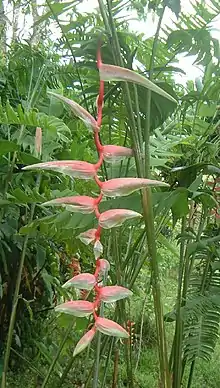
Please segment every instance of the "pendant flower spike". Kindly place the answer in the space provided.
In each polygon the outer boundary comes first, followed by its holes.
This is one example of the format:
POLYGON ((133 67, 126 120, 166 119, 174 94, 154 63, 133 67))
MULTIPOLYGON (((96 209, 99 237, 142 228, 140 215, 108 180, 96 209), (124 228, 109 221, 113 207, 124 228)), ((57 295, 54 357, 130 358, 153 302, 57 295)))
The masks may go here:
POLYGON ((151 90, 176 103, 173 97, 145 78, 130 70, 102 63, 100 48, 97 53, 97 65, 100 75, 99 94, 97 100, 97 115, 96 119, 80 105, 66 97, 50 92, 51 97, 60 100, 72 111, 74 115, 80 118, 93 133, 94 141, 99 158, 95 164, 77 160, 55 161, 44 162, 25 167, 25 171, 30 169, 56 171, 70 176, 74 178, 86 179, 94 179, 99 189, 100 193, 97 198, 86 196, 73 196, 58 198, 45 202, 42 206, 61 206, 72 212, 80 212, 84 214, 94 213, 97 220, 97 227, 81 232, 78 237, 86 245, 92 244, 95 257, 95 268, 94 273, 80 273, 68 280, 62 287, 69 289, 74 287, 94 296, 93 302, 85 300, 71 300, 60 304, 54 309, 59 313, 64 313, 79 317, 87 317, 93 315, 94 319, 94 326, 84 334, 75 347, 74 356, 83 351, 92 341, 97 331, 103 334, 120 338, 129 338, 128 332, 116 322, 99 315, 100 303, 112 303, 131 296, 132 292, 128 289, 119 285, 107 285, 100 283, 108 278, 108 273, 110 269, 109 261, 102 257, 104 250, 101 241, 102 229, 108 229, 120 226, 127 220, 142 217, 142 215, 130 209, 111 209, 100 213, 99 206, 103 196, 112 197, 123 197, 148 186, 159 187, 168 185, 163 182, 140 178, 116 178, 103 182, 99 180, 97 173, 103 162, 113 163, 134 155, 132 149, 117 145, 104 145, 100 143, 99 133, 101 126, 104 101, 104 81, 118 80, 137 83, 151 90))

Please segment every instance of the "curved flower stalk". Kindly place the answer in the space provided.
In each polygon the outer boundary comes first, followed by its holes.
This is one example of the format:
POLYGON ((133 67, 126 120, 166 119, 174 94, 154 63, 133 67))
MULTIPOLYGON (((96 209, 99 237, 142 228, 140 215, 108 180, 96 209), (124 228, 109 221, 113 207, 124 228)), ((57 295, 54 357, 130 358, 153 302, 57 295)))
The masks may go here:
MULTIPOLYGON (((93 118, 86 110, 73 101, 63 96, 54 93, 50 93, 53 97, 63 101, 73 112, 77 116, 93 131, 94 141, 99 157, 98 161, 94 164, 83 161, 54 161, 46 162, 25 167, 25 169, 42 169, 61 172, 69 175, 74 178, 87 179, 94 179, 99 189, 100 193, 98 197, 94 198, 87 196, 74 196, 54 199, 45 203, 44 206, 63 206, 72 212, 80 212, 84 214, 94 213, 97 220, 97 227, 83 232, 78 237, 85 245, 92 244, 96 263, 95 274, 85 273, 78 274, 64 284, 64 288, 74 287, 94 294, 94 298, 93 302, 84 300, 68 301, 57 306, 56 311, 73 315, 77 317, 85 317, 91 315, 94 317, 94 325, 80 340, 76 346, 74 353, 76 355, 87 347, 93 339, 97 331, 107 335, 124 338, 128 338, 129 334, 124 328, 114 321, 99 316, 99 309, 101 302, 108 303, 112 303, 125 298, 131 296, 132 292, 126 288, 117 285, 111 286, 103 286, 99 283, 109 270, 110 266, 109 262, 102 258, 103 248, 101 241, 100 242, 102 229, 108 229, 120 226, 128 219, 139 218, 143 215, 129 209, 113 209, 100 213, 99 209, 99 205, 102 200, 103 195, 109 197, 119 197, 128 195, 147 186, 165 186, 165 183, 153 180, 136 178, 118 178, 103 182, 98 179, 98 171, 104 161, 111 163, 118 161, 125 157, 132 157, 133 153, 132 149, 125 147, 114 145, 101 145, 99 137, 99 132, 101 128, 102 120, 102 112, 104 101, 104 80, 115 79, 125 79, 130 81, 139 83, 144 81, 139 77, 129 72, 125 73, 125 70, 120 68, 102 64, 100 48, 97 55, 97 66, 100 72, 100 79, 99 94, 97 100, 97 119, 93 118)), ((173 99, 156 86, 152 84, 152 89, 168 98, 173 99)))

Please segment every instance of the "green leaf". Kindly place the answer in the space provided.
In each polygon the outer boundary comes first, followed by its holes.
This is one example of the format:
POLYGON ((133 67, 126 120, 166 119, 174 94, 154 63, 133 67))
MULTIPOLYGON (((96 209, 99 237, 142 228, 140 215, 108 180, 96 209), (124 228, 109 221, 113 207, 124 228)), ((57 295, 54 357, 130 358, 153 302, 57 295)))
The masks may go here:
POLYGON ((76 320, 76 328, 75 326, 76 331, 83 331, 87 328, 88 324, 88 319, 84 317, 77 317, 76 320))
POLYGON ((1 138, 0 143, 0 155, 4 155, 8 153, 9 152, 14 152, 19 150, 19 146, 15 143, 11 141, 6 140, 2 140, 1 138))
POLYGON ((180 30, 172 31, 168 37, 167 42, 168 47, 170 47, 174 45, 181 44, 181 47, 185 47, 183 48, 188 49, 191 47, 192 41, 192 36, 186 31, 182 29, 180 30))
MULTIPOLYGON (((58 326, 65 328, 68 328, 72 321, 73 322, 74 322, 76 318, 70 315, 64 313, 60 313, 60 314, 56 319, 56 323, 57 321, 58 326)), ((87 322, 88 324, 88 321, 87 322)))
POLYGON ((27 193, 22 190, 23 189, 17 188, 14 190, 9 194, 7 195, 12 199, 14 203, 20 203, 25 204, 39 202, 45 202, 45 198, 39 194, 36 190, 32 189, 34 190, 29 189, 31 193, 27 193), (13 200, 13 196, 15 199, 17 200, 13 200))
POLYGON ((36 251, 37 249, 36 255, 37 271, 38 271, 44 266, 46 258, 46 252, 45 248, 39 245, 37 245, 36 251))
POLYGON ((208 245, 204 242, 200 241, 196 242, 193 242, 188 244, 187 248, 187 252, 189 256, 198 250, 205 250, 207 246, 208 245))
POLYGON ((164 0, 164 4, 170 8, 172 12, 174 12, 176 16, 177 18, 181 10, 181 5, 180 0, 164 0))
POLYGON ((179 254, 177 250, 173 245, 164 235, 160 233, 157 238, 160 243, 169 251, 177 258, 179 258, 179 254))
POLYGON ((30 154, 24 153, 25 152, 20 152, 18 155, 18 160, 22 163, 26 165, 29 165, 39 163, 41 162, 41 160, 35 157, 30 154))
POLYGON ((178 194, 176 196, 174 204, 173 203, 171 210, 172 208, 173 224, 175 225, 178 219, 179 219, 187 215, 188 213, 188 190, 181 188, 182 189, 177 189, 178 194))
POLYGON ((10 124, 17 124, 21 125, 37 127, 41 127, 45 132, 45 136, 49 132, 54 132, 58 134, 66 133, 70 134, 70 130, 66 124, 62 120, 58 118, 53 116, 49 116, 44 113, 40 112, 36 112, 34 109, 30 110, 23 113, 22 107, 18 106, 16 110, 10 106, 10 110, 8 104, 6 109, 0 104, 0 123, 9 125, 10 124))
POLYGON ((193 192, 198 190, 199 186, 203 183, 203 174, 199 174, 199 176, 192 182, 188 188, 188 190, 193 192))
POLYGON ((203 103, 202 103, 199 108, 198 113, 199 116, 204 117, 213 117, 216 111, 217 104, 209 104, 211 105, 203 103))
POLYGON ((33 26, 37 26, 45 21, 47 21, 50 17, 54 17, 54 15, 58 16, 64 12, 72 8, 75 2, 75 0, 74 0, 70 2, 60 3, 54 2, 50 2, 50 4, 51 10, 47 12, 47 13, 40 17, 38 19, 34 24, 33 26))
POLYGON ((10 202, 10 201, 2 199, 0 199, 0 206, 11 205, 13 204, 10 202))

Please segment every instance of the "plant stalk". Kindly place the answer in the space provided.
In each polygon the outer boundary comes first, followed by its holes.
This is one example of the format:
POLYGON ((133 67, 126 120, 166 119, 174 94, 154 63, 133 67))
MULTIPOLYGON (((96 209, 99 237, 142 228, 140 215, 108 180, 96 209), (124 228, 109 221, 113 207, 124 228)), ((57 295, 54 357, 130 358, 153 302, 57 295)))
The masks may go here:
MULTIPOLYGON (((97 331, 96 350, 96 358, 94 368, 93 380, 92 384, 92 388, 97 388, 98 386, 99 371, 100 361, 101 343, 101 339, 102 335, 101 332, 97 331)), ((104 313, 104 304, 105 303, 101 302, 99 316, 102 317, 103 317, 104 313)), ((105 285, 106 281, 107 274, 105 272, 105 275, 103 277, 103 285, 105 285)))
POLYGON ((41 387, 41 388, 45 388, 53 371, 57 361, 64 346, 72 329, 73 323, 74 322, 71 322, 66 330, 66 332, 61 343, 53 360, 49 368, 47 375, 46 375, 41 387))
MULTIPOLYGON (((161 381, 164 388, 170 388, 170 377, 168 367, 167 352, 163 317, 163 313, 159 281, 159 270, 157 260, 154 225, 154 221, 151 195, 151 191, 148 189, 143 192, 142 204, 143 204, 144 219, 147 231, 148 247, 151 260, 152 283, 157 330, 159 345, 159 354, 161 377, 161 381)), ((132 105, 130 91, 126 82, 125 85, 126 104, 130 121, 131 129, 131 134, 135 156, 136 165, 138 176, 143 176, 142 155, 141 151, 142 145, 139 144, 139 137, 136 129, 136 125, 132 105)), ((106 3, 108 4, 109 18, 108 17, 103 1, 99 0, 99 6, 107 32, 109 29, 109 24, 112 34, 112 38, 114 42, 115 56, 118 62, 117 64, 123 67, 123 61, 121 56, 120 47, 111 11, 111 5, 109 1, 106 3)), ((147 109, 146 116, 145 141, 146 158, 145 161, 145 176, 150 177, 150 158, 149 149, 150 127, 150 115, 151 93, 148 93, 147 109)), ((159 21, 152 52, 151 63, 151 69, 150 74, 152 78, 154 58, 164 11, 165 6, 159 21)))
MULTIPOLYGON (((29 234, 27 234, 24 239, 22 251, 18 271, 15 288, 12 305, 12 310, 10 318, 7 341, 6 344, 6 348, 4 358, 4 362, 2 376, 1 388, 6 388, 7 373, 9 364, 9 360, 14 328, 16 316, 18 302, 19 300, 19 293, 21 282, 23 268, 27 249, 29 237, 29 234)), ((36 204, 33 204, 31 208, 30 221, 30 223, 33 219, 36 204)))
MULTIPOLYGON (((170 376, 168 364, 167 349, 162 306, 160 286, 159 271, 156 248, 156 240, 154 224, 154 220, 152 200, 151 189, 149 188, 143 190, 142 200, 144 217, 148 246, 151 268, 152 289, 154 302, 154 307, 158 341, 158 351, 160 366, 160 376, 162 387, 167 388, 171 386, 170 376)), ((144 137, 145 143, 145 177, 150 179, 150 133, 151 111, 151 91, 147 90, 147 103, 145 129, 144 137)), ((149 69, 149 79, 152 80, 155 55, 162 21, 165 9, 165 5, 164 4, 158 23, 157 29, 153 43, 152 52, 149 69)))
MULTIPOLYGON (((176 311, 176 318, 175 333, 173 345, 173 353, 172 351, 173 359, 173 388, 179 388, 181 383, 182 372, 182 342, 183 324, 181 316, 182 296, 182 287, 185 259, 184 261, 185 253, 185 241, 184 238, 181 242, 180 247, 179 271, 178 278, 178 288, 177 292, 176 311)), ((186 217, 182 217, 181 235, 184 234, 186 227, 186 217)))
POLYGON ((114 366, 113 375, 112 388, 117 388, 118 371, 119 354, 119 349, 117 346, 115 350, 114 366))

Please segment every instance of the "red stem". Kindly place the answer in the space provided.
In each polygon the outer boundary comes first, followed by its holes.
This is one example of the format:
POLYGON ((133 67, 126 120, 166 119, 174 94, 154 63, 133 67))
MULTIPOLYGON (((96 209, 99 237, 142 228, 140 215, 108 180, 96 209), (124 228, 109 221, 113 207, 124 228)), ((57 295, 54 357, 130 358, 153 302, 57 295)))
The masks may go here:
POLYGON ((99 94, 97 102, 97 124, 99 128, 101 126, 102 118, 102 113, 104 101, 104 81, 100 80, 99 94))
POLYGON ((100 142, 99 135, 98 131, 95 131, 94 134, 94 139, 95 143, 98 153, 100 153, 103 149, 103 147, 101 143, 100 142))
POLYGON ((99 153, 99 158, 98 162, 94 165, 96 170, 97 171, 101 166, 103 162, 104 157, 102 152, 99 153))
POLYGON ((96 267, 94 275, 97 281, 99 273, 100 269, 100 266, 99 257, 96 261, 96 267))
MULTIPOLYGON (((101 188, 103 183, 102 184, 102 180, 101 182, 96 174, 94 177, 95 181, 100 188, 101 188)), ((96 166, 96 165, 95 164, 95 166, 96 166)))
POLYGON ((94 321, 95 319, 95 322, 98 317, 95 311, 93 311, 94 321))
POLYGON ((97 52, 97 68, 99 69, 102 64, 101 51, 101 42, 99 42, 97 52))
POLYGON ((95 238, 97 240, 101 239, 100 238, 101 232, 102 229, 99 225, 96 231, 95 238))
POLYGON ((100 215, 100 213, 97 205, 96 207, 95 205, 94 209, 96 218, 99 219, 100 215))
POLYGON ((101 192, 100 195, 95 199, 94 204, 97 205, 101 202, 103 195, 101 192))

